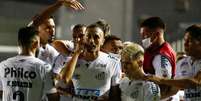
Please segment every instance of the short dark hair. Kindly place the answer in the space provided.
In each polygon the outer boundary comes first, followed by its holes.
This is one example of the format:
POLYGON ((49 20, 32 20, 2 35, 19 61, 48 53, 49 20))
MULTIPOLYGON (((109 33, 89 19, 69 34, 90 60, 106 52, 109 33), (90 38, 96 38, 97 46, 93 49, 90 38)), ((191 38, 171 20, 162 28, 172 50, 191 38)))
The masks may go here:
POLYGON ((38 33, 39 32, 35 29, 37 28, 32 27, 23 27, 19 29, 18 34, 18 42, 19 46, 29 48, 30 47, 32 42, 36 35, 37 37, 38 33))
POLYGON ((161 18, 159 17, 152 17, 145 19, 140 25, 140 27, 147 27, 151 29, 160 28, 165 29, 165 24, 161 18))
POLYGON ((100 28, 101 27, 96 24, 90 24, 89 27, 88 25, 86 30, 92 28, 99 28, 101 30, 102 30, 102 31, 104 35, 105 38, 105 33, 103 32, 104 31, 100 28))
POLYGON ((190 36, 194 39, 198 41, 201 41, 201 24, 196 24, 192 25, 185 30, 185 32, 189 32, 190 36))
POLYGON ((105 21, 107 20, 101 19, 100 19, 96 22, 94 23, 99 26, 103 31, 105 35, 106 36, 110 35, 111 26, 105 21))
POLYGON ((109 42, 113 40, 120 40, 122 39, 114 35, 109 35, 105 37, 104 45, 109 42))
POLYGON ((84 27, 87 27, 87 25, 83 24, 77 24, 73 27, 73 31, 84 27))

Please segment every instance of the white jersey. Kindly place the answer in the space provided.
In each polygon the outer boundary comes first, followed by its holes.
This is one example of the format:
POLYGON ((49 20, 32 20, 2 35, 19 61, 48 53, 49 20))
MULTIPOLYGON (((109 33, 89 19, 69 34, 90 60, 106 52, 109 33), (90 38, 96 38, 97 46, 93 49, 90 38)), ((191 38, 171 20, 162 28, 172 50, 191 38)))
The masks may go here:
POLYGON ((160 90, 159 86, 155 84, 152 82, 147 81, 135 80, 131 81, 125 77, 121 82, 120 84, 121 94, 121 100, 124 101, 159 101, 160 99, 160 90))
POLYGON ((0 88, 2 88, 3 92, 3 100, 1 101, 40 101, 43 95, 43 94, 52 93, 56 93, 52 91, 53 85, 52 75, 50 71, 51 67, 50 65, 45 63, 39 59, 32 56, 20 56, 20 55, 8 59, 0 63, 0 80, 1 84, 2 84, 0 88))
MULTIPOLYGON (((201 69, 201 60, 192 61, 191 58, 192 57, 187 57, 179 61, 177 65, 176 74, 175 78, 178 79, 176 78, 180 79, 183 78, 194 77, 201 69)), ((184 100, 187 101, 201 101, 201 87, 199 86, 197 86, 197 87, 189 89, 184 89, 184 100)))
POLYGON ((115 86, 120 83, 119 82, 121 77, 121 73, 120 62, 114 58, 111 58, 108 54, 101 52, 99 52, 99 56, 94 61, 88 62, 84 60, 80 59, 78 60, 74 74, 72 79, 75 89, 76 96, 80 96, 79 97, 84 99, 80 100, 82 101, 85 99, 88 101, 90 100, 88 99, 94 99, 107 93, 109 90, 111 86, 115 86))
POLYGON ((155 75, 159 77, 171 78, 172 76, 172 67, 170 61, 164 56, 160 55, 156 55, 154 58, 152 63, 155 71, 155 75))
POLYGON ((38 56, 37 57, 45 62, 50 64, 53 65, 54 61, 54 60, 59 54, 56 50, 55 48, 48 44, 47 43, 44 49, 44 47, 40 47, 39 50, 38 56))
MULTIPOLYGON (((55 58, 53 66, 53 73, 57 74, 58 76, 59 74, 63 68, 66 62, 70 59, 71 59, 69 56, 61 54, 60 54, 55 58)), ((56 85, 58 88, 62 88, 65 92, 67 90, 65 89, 70 89, 70 90, 72 89, 68 87, 70 86, 67 86, 66 82, 65 84, 63 80, 58 80, 56 81, 56 85)), ((60 97, 60 101, 72 101, 72 99, 73 101, 72 96, 68 95, 70 96, 61 95, 60 97)))
POLYGON ((60 72, 63 68, 66 62, 70 59, 72 58, 66 55, 60 54, 54 59, 53 68, 53 72, 57 74, 61 73, 60 72))

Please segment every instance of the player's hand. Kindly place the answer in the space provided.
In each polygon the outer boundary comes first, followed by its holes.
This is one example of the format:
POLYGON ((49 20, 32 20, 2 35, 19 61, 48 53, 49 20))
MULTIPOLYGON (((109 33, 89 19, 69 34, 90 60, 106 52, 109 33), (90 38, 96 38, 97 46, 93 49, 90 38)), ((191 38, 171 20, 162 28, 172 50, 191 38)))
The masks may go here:
POLYGON ((67 7, 69 7, 75 10, 83 10, 84 8, 84 7, 81 3, 76 0, 59 0, 64 2, 62 3, 67 7))
POLYGON ((83 40, 82 40, 79 38, 77 38, 75 43, 73 44, 77 44, 74 46, 76 46, 74 50, 74 53, 78 53, 79 54, 83 52, 84 48, 84 44, 83 40))

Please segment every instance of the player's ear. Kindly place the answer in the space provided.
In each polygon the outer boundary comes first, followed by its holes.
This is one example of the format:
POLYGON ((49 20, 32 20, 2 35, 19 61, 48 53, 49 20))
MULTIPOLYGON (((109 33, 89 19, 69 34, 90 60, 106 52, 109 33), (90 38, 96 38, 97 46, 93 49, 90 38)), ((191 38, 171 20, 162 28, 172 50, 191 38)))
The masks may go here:
POLYGON ((32 49, 36 49, 40 47, 40 44, 38 40, 34 40, 32 44, 32 49))

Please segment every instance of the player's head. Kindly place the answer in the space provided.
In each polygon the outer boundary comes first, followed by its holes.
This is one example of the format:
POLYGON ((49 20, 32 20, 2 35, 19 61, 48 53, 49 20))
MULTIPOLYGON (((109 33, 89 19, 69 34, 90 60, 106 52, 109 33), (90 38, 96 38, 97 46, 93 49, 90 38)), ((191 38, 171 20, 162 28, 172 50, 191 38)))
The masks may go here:
POLYGON ((144 49, 139 45, 135 43, 130 43, 130 44, 125 46, 122 51, 121 54, 121 62, 123 70, 129 78, 133 78, 133 76, 138 75, 138 72, 142 70, 143 63, 144 59, 144 49))
POLYGON ((85 32, 87 27, 86 25, 82 24, 78 24, 74 26, 72 30, 73 33, 72 33, 74 45, 75 45, 74 47, 76 47, 76 45, 77 42, 80 41, 84 41, 85 32))
POLYGON ((103 32, 101 28, 98 26, 94 24, 90 25, 89 25, 86 30, 85 46, 85 50, 86 48, 88 52, 96 52, 100 51, 100 47, 103 45, 104 41, 104 37, 105 37, 103 32))
POLYGON ((51 43, 55 38, 55 26, 54 19, 52 17, 48 17, 50 18, 45 19, 38 27, 39 34, 41 43, 42 45, 46 45, 47 43, 51 43))
POLYGON ((111 35, 110 30, 111 30, 111 26, 105 21, 107 20, 101 19, 100 19, 96 22, 94 23, 99 26, 103 31, 105 35, 106 36, 111 35))
POLYGON ((109 35, 105 37, 105 40, 103 46, 102 45, 101 50, 107 53, 110 53, 119 54, 123 47, 123 44, 120 38, 114 35, 109 35))
POLYGON ((143 40, 142 39, 142 44, 145 48, 149 48, 152 44, 157 44, 159 40, 160 41, 162 38, 163 40, 163 36, 165 28, 165 24, 161 18, 159 17, 151 17, 149 18, 144 20, 140 25, 140 34, 143 40))
POLYGON ((22 27, 24 28, 20 28, 18 32, 18 45, 23 49, 32 50, 30 49, 35 49, 39 47, 39 42, 40 42, 38 34, 38 31, 33 27, 22 27))
POLYGON ((201 25, 197 24, 195 24, 191 26, 186 29, 184 39, 185 42, 184 43, 185 51, 187 55, 197 58, 201 58, 201 54, 198 53, 201 53, 201 25))

